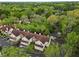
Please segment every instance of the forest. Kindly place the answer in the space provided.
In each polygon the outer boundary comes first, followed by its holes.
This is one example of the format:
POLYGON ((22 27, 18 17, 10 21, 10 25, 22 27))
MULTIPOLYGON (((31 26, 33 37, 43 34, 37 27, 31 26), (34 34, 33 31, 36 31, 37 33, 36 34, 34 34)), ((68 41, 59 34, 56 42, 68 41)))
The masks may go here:
MULTIPOLYGON (((44 35, 49 35, 53 36, 52 35, 57 37, 57 39, 53 42, 51 42, 50 46, 46 48, 45 49, 43 52, 39 52, 40 55, 42 55, 42 57, 78 57, 79 55, 79 2, 28 2, 30 3, 26 2, 23 2, 19 3, 21 2, 11 3, 13 2, 9 3, 7 2, 5 3, 0 3, 0 25, 13 25, 20 29, 25 29, 26 31, 30 30, 28 31, 33 32, 42 33, 44 35), (57 34, 59 31, 61 34, 59 37, 57 34)), ((19 47, 9 46, 11 47, 6 46, 8 47, 0 47, 0 51, 2 54, 2 56, 9 57, 18 57, 16 56, 21 57, 29 57, 35 54, 36 51, 33 48, 33 44, 31 45, 26 48, 20 49, 19 47)), ((1 37, 7 36, 1 33, 0 34, 1 37)))

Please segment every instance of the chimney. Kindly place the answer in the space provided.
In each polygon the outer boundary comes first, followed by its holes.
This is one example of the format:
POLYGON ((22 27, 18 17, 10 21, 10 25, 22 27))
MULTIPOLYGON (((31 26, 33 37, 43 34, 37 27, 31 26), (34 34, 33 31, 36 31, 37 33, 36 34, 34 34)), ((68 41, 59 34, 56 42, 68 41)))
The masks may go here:
POLYGON ((41 33, 38 34, 41 35, 41 33))
POLYGON ((24 32, 26 31, 24 30, 23 30, 24 32))
POLYGON ((4 27, 6 26, 5 24, 4 27))
POLYGON ((33 33, 36 34, 36 32, 33 33))

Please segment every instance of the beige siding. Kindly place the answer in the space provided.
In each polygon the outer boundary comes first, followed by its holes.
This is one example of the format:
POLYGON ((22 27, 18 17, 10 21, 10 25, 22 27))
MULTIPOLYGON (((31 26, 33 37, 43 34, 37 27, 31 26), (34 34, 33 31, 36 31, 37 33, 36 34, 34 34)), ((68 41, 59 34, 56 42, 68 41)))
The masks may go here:
POLYGON ((11 28, 8 32, 8 34, 11 34, 13 30, 13 28, 11 28))
POLYGON ((10 37, 17 37, 13 34, 11 34, 10 37))
POLYGON ((44 45, 41 41, 36 41, 35 44, 34 48, 35 48, 36 50, 43 51, 45 47, 45 43, 44 45), (35 46, 38 45, 42 46, 44 47, 35 46))
POLYGON ((40 41, 36 41, 35 44, 39 45, 43 45, 44 44, 40 41))
POLYGON ((44 46, 43 48, 36 46, 34 46, 35 49, 41 51, 45 50, 44 49, 44 46))
POLYGON ((49 42, 45 42, 44 46, 45 45, 47 47, 50 45, 49 42))
POLYGON ((16 41, 19 41, 21 37, 20 35, 16 37, 16 41))
POLYGON ((15 39, 10 39, 12 38, 8 39, 13 42, 17 42, 16 41, 15 39))
POLYGON ((32 38, 30 39, 25 38, 27 37, 23 37, 22 40, 25 41, 26 41, 26 42, 21 42, 19 47, 22 47, 27 46, 32 42, 32 38), (29 43, 25 43, 27 42, 28 42, 29 43), (21 44, 22 44, 22 45, 21 46, 21 44))
POLYGON ((25 41, 30 41, 25 37, 23 37, 22 40, 25 41))
POLYGON ((23 42, 19 43, 27 46, 29 44, 27 43, 23 42))

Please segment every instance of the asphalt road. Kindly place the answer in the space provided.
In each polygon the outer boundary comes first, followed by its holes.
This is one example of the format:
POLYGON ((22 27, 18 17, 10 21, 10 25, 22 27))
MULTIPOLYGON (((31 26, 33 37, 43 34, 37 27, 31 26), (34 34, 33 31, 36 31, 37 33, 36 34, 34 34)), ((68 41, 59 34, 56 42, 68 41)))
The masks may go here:
POLYGON ((9 46, 10 44, 7 39, 8 38, 4 38, 0 37, 0 46, 9 46))

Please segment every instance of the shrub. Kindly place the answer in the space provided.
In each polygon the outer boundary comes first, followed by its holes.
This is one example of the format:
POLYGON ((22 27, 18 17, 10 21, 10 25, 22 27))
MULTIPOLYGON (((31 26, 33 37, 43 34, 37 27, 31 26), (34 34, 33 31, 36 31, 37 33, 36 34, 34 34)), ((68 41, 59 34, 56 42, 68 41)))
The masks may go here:
POLYGON ((3 47, 2 52, 1 50, 2 56, 7 57, 7 56, 10 57, 18 57, 16 56, 21 57, 29 56, 29 55, 21 51, 23 50, 21 48, 10 46, 12 47, 3 47))
POLYGON ((55 23, 57 23, 59 20, 58 16, 54 15, 52 15, 48 17, 47 21, 52 25, 55 23))
POLYGON ((50 45, 49 47, 45 49, 44 53, 46 57, 53 57, 51 56, 56 57, 62 56, 61 55, 61 47, 57 44, 52 44, 54 45, 50 45))

